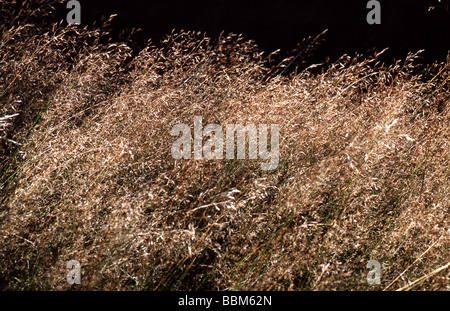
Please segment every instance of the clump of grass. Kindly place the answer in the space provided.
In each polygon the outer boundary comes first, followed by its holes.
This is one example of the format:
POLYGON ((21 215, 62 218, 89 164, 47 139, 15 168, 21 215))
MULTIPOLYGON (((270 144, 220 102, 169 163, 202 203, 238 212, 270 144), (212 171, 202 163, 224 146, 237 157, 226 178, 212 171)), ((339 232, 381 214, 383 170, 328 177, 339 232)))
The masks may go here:
POLYGON ((102 31, 56 26, 47 32, 33 34, 33 25, 23 25, 2 30, 0 57, 0 101, 5 104, 2 116, 16 111, 22 119, 8 135, 21 144, 3 154, 0 184, 0 286, 4 289, 26 289, 243 290, 334 290, 400 289, 412 285, 421 290, 442 290, 448 288, 449 202, 449 64, 436 64, 417 75, 416 53, 405 60, 388 66, 378 63, 378 54, 366 58, 345 56, 321 72, 311 73, 308 68, 288 76, 270 74, 281 70, 268 67, 268 59, 255 44, 236 35, 221 36, 216 41, 195 32, 174 32, 158 45, 151 44, 134 57, 126 44, 101 43, 102 31), (204 123, 280 124, 280 165, 275 171, 261 171, 257 161, 225 160, 173 160, 170 150, 174 138, 170 136, 171 127, 178 123, 192 124, 194 116, 202 115, 204 123), (372 258, 383 264, 382 284, 372 288, 366 283, 366 264, 372 258), (66 281, 66 263, 74 258, 82 264, 82 284, 72 288, 66 281))

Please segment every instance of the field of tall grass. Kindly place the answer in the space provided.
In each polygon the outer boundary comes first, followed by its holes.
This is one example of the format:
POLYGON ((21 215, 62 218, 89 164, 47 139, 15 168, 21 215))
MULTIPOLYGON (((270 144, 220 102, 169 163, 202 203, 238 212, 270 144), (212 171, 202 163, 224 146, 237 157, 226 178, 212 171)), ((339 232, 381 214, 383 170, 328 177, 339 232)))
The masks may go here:
POLYGON ((450 278, 449 234, 450 94, 450 62, 421 66, 415 50, 406 58, 388 66, 378 60, 382 51, 371 56, 344 56, 332 63, 292 70, 292 58, 274 64, 272 55, 261 52, 254 43, 232 33, 213 40, 198 32, 175 31, 160 43, 152 43, 137 53, 124 43, 110 42, 104 29, 91 29, 60 24, 40 24, 16 21, 19 16, 0 27, 0 289, 14 290, 449 290, 450 278), (280 124, 280 162, 277 170, 261 171, 259 160, 173 160, 171 128, 178 123, 193 125, 193 116, 202 116, 204 124, 280 124), (67 284, 67 261, 78 260, 82 267, 81 285, 67 284), (381 285, 367 284, 368 260, 381 262, 381 285))

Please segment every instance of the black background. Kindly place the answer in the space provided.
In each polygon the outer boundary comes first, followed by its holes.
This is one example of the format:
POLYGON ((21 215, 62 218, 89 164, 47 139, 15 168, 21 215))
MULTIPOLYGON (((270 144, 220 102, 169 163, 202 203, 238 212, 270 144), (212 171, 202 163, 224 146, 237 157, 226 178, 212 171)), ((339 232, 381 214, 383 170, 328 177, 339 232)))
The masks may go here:
POLYGON ((86 306, 90 309, 115 309, 122 308, 126 309, 142 307, 147 310, 161 309, 174 310, 305 310, 310 305, 319 310, 328 309, 332 310, 340 307, 345 310, 364 310, 369 305, 380 308, 399 307, 406 309, 412 309, 424 301, 432 301, 437 305, 441 301, 444 305, 444 300, 448 295, 444 292, 393 292, 369 291, 365 292, 335 291, 321 292, 315 291, 311 292, 245 292, 241 291, 225 292, 163 292, 159 291, 149 292, 140 291, 130 292, 79 292, 75 291, 59 292, 32 292, 0 292, 0 298, 5 305, 8 301, 15 306, 23 309, 28 307, 35 308, 39 305, 46 309, 59 309, 72 305, 81 309, 86 306), (215 305, 207 309, 203 307, 182 307, 178 306, 179 299, 187 295, 190 297, 211 298, 215 300, 221 300, 223 296, 251 296, 263 295, 272 297, 272 306, 223 306, 215 305))
MULTIPOLYGON (((352 55, 356 52, 363 53, 371 49, 378 51, 389 46, 389 58, 404 58, 408 51, 426 50, 423 56, 425 62, 444 61, 450 48, 450 14, 444 8, 449 0, 443 0, 442 5, 436 0, 381 0, 381 25, 367 25, 366 16, 369 11, 366 7, 368 0, 324 0, 304 1, 282 0, 250 0, 206 1, 202 0, 188 1, 163 1, 141 0, 116 1, 112 0, 81 0, 82 16, 82 24, 92 24, 112 14, 118 14, 113 24, 114 30, 112 34, 115 39, 119 39, 119 34, 134 27, 143 29, 137 41, 140 47, 150 37, 155 44, 173 29, 204 31, 210 36, 216 37, 223 31, 243 34, 245 38, 255 40, 262 50, 271 52, 277 49, 288 51, 304 38, 314 36, 327 29, 326 41, 317 52, 317 58, 331 57, 335 59, 345 53, 352 55), (431 5, 440 6, 437 10, 427 11, 431 5)), ((65 15, 69 10, 65 8, 59 8, 58 17, 65 20, 65 15)))

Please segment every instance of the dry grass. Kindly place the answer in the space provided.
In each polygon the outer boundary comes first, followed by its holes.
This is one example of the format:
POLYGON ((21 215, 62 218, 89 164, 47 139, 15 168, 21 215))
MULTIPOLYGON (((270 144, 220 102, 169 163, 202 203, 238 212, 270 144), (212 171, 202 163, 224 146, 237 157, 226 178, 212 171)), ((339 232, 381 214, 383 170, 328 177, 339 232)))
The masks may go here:
POLYGON ((114 289, 154 290, 381 290, 386 289, 449 290, 449 179, 450 147, 449 64, 436 64, 417 74, 416 55, 385 68, 376 58, 344 57, 321 72, 306 70, 287 76, 276 75, 268 66, 269 59, 253 44, 236 35, 224 36, 214 42, 200 34, 187 32, 173 33, 157 47, 150 45, 133 58, 127 45, 100 43, 101 31, 54 26, 49 32, 37 31, 35 26, 25 25, 2 29, 0 47, 0 116, 19 114, 14 124, 3 128, 0 186, 0 288, 20 290, 114 289), (257 160, 173 160, 170 150, 174 137, 169 136, 172 126, 181 122, 193 125, 193 117, 201 115, 204 123, 280 124, 280 165, 276 171, 262 171, 257 160), (75 288, 66 283, 66 264, 71 258, 82 262, 82 284, 75 288), (372 258, 382 263, 382 285, 368 286, 366 262, 372 258))

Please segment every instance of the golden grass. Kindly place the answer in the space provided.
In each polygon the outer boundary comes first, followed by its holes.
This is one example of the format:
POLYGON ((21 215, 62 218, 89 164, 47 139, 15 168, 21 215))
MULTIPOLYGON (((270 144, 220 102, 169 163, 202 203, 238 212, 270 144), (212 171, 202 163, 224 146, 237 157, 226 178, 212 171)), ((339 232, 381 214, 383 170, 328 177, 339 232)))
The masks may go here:
POLYGON ((321 72, 305 70, 288 76, 272 74, 267 58, 254 44, 234 35, 222 36, 215 42, 201 34, 189 32, 172 33, 158 47, 150 45, 135 57, 125 44, 100 43, 101 31, 55 27, 49 33, 33 32, 33 25, 2 29, 0 64, 1 117, 18 110, 21 119, 7 132, 11 139, 22 142, 22 146, 4 145, 0 184, 0 287, 4 289, 85 290, 375 290, 386 289, 446 290, 449 283, 448 254, 449 244, 449 149, 450 145, 449 64, 436 64, 418 72, 414 53, 407 59, 387 67, 377 62, 377 55, 367 58, 345 56, 321 72), (204 123, 280 124, 280 165, 275 171, 262 171, 257 160, 173 160, 169 151, 175 138, 170 136, 171 126, 182 122, 192 125, 194 116, 202 116, 204 123), (366 282, 366 264, 371 258, 382 263, 382 284, 371 287, 366 282), (66 263, 74 258, 82 264, 82 284, 76 287, 66 283, 66 263))

